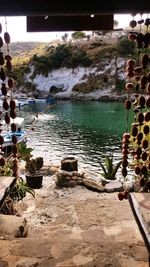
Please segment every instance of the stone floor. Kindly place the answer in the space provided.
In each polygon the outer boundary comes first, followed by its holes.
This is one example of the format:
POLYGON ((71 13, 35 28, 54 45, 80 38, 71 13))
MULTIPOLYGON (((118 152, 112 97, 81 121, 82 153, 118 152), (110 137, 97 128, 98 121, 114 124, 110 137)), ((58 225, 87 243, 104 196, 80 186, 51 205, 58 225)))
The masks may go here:
POLYGON ((91 191, 81 186, 77 186, 73 188, 55 189, 55 176, 48 176, 44 178, 43 188, 36 190, 36 199, 29 195, 25 198, 24 202, 19 204, 18 209, 21 215, 27 219, 29 227, 27 238, 13 238, 7 237, 5 240, 3 236, 0 237, 0 260, 8 263, 8 266, 1 262, 0 267, 10 266, 11 267, 149 267, 147 262, 148 254, 130 208, 127 200, 119 201, 117 197, 117 193, 99 193, 91 191))

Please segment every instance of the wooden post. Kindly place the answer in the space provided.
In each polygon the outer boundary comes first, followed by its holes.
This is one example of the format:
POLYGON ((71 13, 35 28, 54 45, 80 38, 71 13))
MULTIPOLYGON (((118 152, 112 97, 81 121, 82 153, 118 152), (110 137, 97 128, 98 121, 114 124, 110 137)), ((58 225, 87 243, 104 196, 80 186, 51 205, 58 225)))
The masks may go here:
POLYGON ((61 170, 64 170, 69 172, 74 171, 78 171, 77 159, 76 159, 73 157, 67 157, 62 160, 61 161, 61 170))

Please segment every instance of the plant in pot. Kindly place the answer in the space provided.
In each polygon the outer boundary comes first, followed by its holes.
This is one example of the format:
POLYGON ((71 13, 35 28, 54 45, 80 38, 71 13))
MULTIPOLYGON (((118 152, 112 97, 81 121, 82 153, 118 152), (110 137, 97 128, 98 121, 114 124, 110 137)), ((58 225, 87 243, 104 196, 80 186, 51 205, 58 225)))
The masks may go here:
POLYGON ((26 182, 29 187, 33 189, 38 189, 42 187, 43 177, 43 172, 42 174, 41 170, 43 166, 43 157, 37 157, 32 159, 28 158, 26 159, 26 163, 25 168, 26 172, 25 177, 26 175, 26 182))

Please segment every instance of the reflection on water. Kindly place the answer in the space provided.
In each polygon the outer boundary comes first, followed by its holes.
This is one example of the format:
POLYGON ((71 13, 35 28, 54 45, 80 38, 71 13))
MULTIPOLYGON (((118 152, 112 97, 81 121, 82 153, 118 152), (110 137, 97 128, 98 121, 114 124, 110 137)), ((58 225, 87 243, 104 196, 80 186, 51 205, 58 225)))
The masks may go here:
POLYGON ((79 166, 87 169, 91 172, 100 172, 99 158, 104 158, 106 154, 108 155, 113 154, 116 161, 121 160, 121 139, 122 135, 125 130, 126 112, 122 103, 110 102, 112 103, 94 102, 75 102, 65 101, 57 104, 51 108, 46 108, 42 105, 35 105, 27 107, 27 106, 20 110, 18 115, 25 117, 25 128, 29 129, 34 118, 37 113, 43 111, 39 116, 39 118, 34 125, 36 125, 35 130, 29 133, 28 142, 28 146, 33 147, 34 149, 33 155, 43 155, 46 163, 50 162, 60 164, 61 159, 66 156, 76 156, 78 160, 79 166))

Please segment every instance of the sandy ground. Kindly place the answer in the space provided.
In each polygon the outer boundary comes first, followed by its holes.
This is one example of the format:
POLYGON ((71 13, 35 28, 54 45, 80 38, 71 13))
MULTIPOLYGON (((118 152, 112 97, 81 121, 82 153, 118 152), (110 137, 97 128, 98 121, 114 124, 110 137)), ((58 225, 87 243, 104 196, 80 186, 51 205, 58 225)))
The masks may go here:
POLYGON ((9 263, 8 267, 80 267, 148 267, 147 259, 148 255, 140 233, 135 221, 127 200, 119 201, 117 197, 117 193, 99 193, 91 191, 81 186, 77 186, 74 188, 69 188, 57 189, 55 186, 55 175, 44 176, 43 187, 34 191, 37 193, 35 199, 29 195, 25 198, 24 203, 20 203, 18 209, 27 220, 29 227, 28 236, 25 238, 8 239, 6 240, 0 239, 0 259, 9 263))

